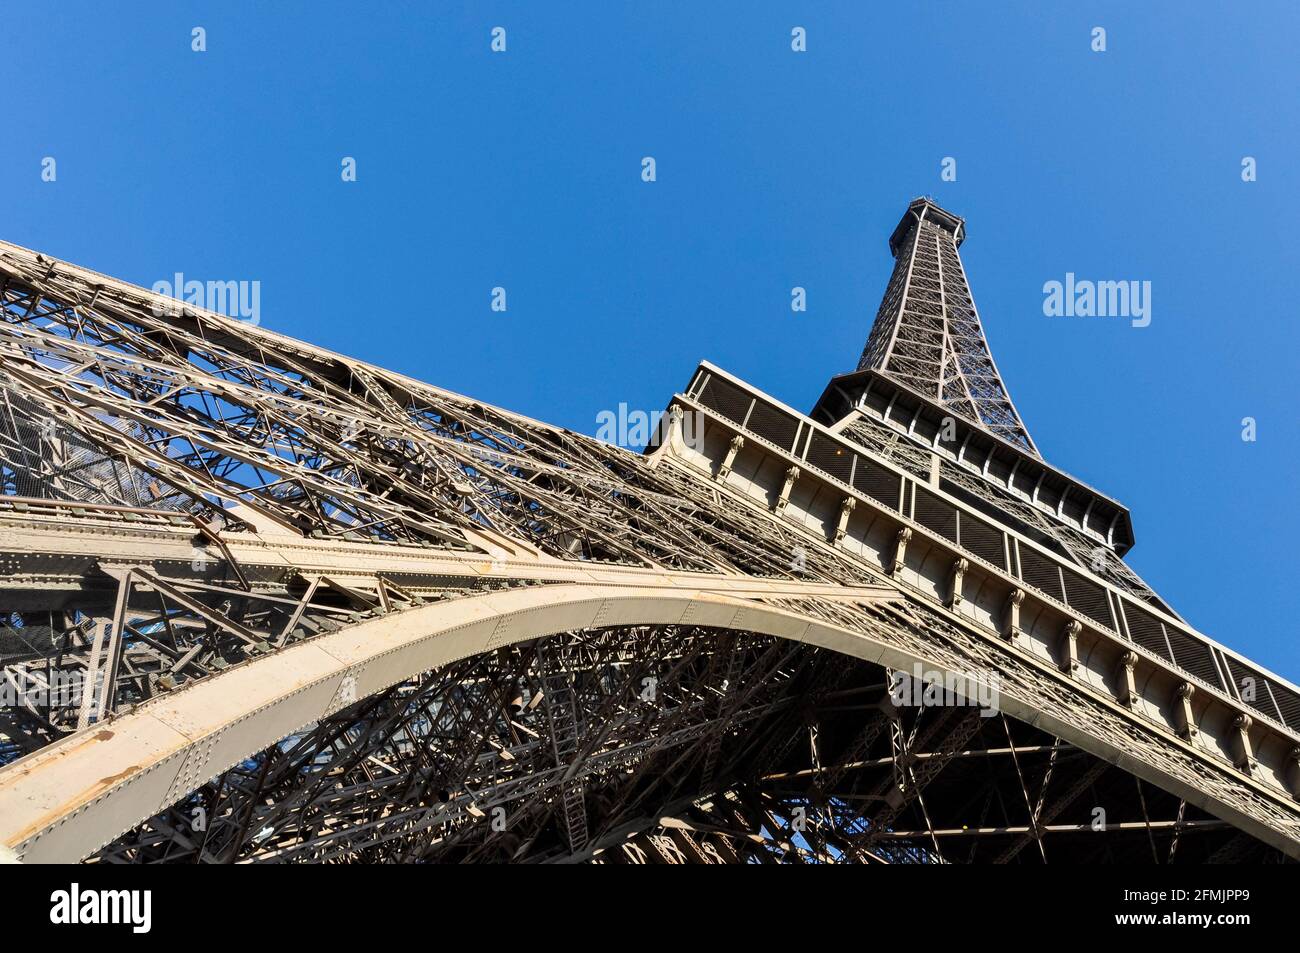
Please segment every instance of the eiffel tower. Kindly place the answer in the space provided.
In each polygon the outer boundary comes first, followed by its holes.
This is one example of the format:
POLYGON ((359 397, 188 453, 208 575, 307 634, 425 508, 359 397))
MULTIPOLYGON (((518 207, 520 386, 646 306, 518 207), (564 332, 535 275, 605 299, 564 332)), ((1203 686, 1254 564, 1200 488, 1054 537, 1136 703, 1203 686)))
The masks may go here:
POLYGON ((857 371, 836 377, 806 415, 706 362, 671 399, 644 454, 631 452, 0 242, 0 850, 8 862, 1177 863, 1290 860, 1300 856, 1300 690, 1189 626, 1122 561, 1134 541, 1128 509, 1043 460, 993 363, 959 257, 965 222, 926 199, 911 202, 889 243, 897 263, 857 371))

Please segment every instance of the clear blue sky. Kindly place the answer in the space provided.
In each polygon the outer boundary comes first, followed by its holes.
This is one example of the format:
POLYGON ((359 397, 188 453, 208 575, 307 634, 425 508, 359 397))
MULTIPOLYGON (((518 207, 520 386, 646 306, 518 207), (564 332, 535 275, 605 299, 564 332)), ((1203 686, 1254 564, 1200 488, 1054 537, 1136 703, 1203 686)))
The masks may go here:
POLYGON ((1293 679, 1300 677, 1297 625, 1297 328, 1300 9, 1295 3, 1008 3, 917 1, 905 3, 136 3, 5 3, 4 12, 6 143, 0 154, 0 237, 148 286, 179 271, 196 278, 260 281, 263 325, 576 430, 594 433, 598 411, 619 405, 660 410, 704 357, 805 411, 832 374, 853 369, 892 267, 885 240, 909 199, 925 192, 969 220, 964 259, 997 361, 1030 431, 1048 460, 1131 506, 1138 540, 1129 562, 1195 626, 1293 679), (1044 317, 1042 284, 1070 271, 1084 278, 1152 281, 1152 323, 1044 317), (807 288, 808 313, 789 310, 792 286, 807 288), (807 28, 808 52, 790 51, 791 27, 807 28), (507 288, 509 312, 490 311, 492 287, 507 288), (640 159, 655 156, 659 181, 641 182, 640 159), (489 51, 492 27, 507 28, 507 52, 489 51), (939 181, 942 157, 957 158, 957 182, 939 181), (1258 182, 1241 181, 1242 156, 1258 159, 1258 182), (1241 441, 1242 417, 1258 419, 1258 442, 1241 441), (341 181, 341 157, 356 157, 358 181, 341 181), (1107 52, 1090 50, 1092 27, 1107 29, 1107 52), (194 26, 206 28, 208 52, 190 51, 194 26), (43 157, 57 159, 57 181, 41 182, 43 157))

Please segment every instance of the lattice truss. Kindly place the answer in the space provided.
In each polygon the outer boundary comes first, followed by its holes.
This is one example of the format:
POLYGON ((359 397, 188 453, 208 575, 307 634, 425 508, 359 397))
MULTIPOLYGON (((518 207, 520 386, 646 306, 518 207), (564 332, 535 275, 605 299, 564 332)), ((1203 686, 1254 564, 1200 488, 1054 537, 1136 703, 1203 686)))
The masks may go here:
POLYGON ((898 249, 895 267, 857 370, 877 369, 997 435, 1037 454, 1036 448, 1012 402, 991 356, 958 252, 958 238, 947 224, 934 219, 931 204, 919 200, 909 209, 910 227, 898 249))
MULTIPOLYGON (((253 525, 285 527, 296 536, 370 543, 418 543, 443 552, 472 552, 481 533, 493 532, 563 560, 788 577, 801 539, 761 513, 723 500, 678 470, 649 467, 642 456, 338 358, 213 317, 174 318, 152 314, 153 301, 86 285, 85 280, 3 257, 6 278, 0 288, 0 503, 9 495, 96 504, 95 515, 132 525, 191 526, 202 568, 168 580, 155 571, 94 567, 74 605, 60 605, 58 592, 31 592, 0 628, 0 650, 10 660, 7 676, 25 698, 32 688, 51 700, 39 710, 19 705, 8 741, 10 757, 159 691, 388 608, 462 593, 469 580, 441 580, 438 591, 361 593, 327 580, 244 578, 219 547, 253 525), (91 663, 96 631, 115 619, 126 620, 132 636, 107 673, 91 663), (105 680, 88 711, 61 703, 60 685, 80 678, 105 680)), ((800 563, 804 577, 862 583, 869 574, 812 551, 800 563)), ((88 512, 64 507, 62 518, 88 512)), ((35 514, 40 504, 17 504, 35 514)))
POLYGON ((490 529, 526 541, 551 557, 706 571, 735 568, 762 575, 785 574, 797 539, 739 506, 719 516, 712 493, 679 474, 655 471, 638 455, 322 352, 297 351, 288 340, 259 335, 212 316, 165 320, 150 314, 149 302, 128 300, 56 274, 33 275, 10 260, 0 259, 8 275, 1 284, 0 477, 4 493, 174 511, 226 533, 271 523, 310 537, 353 541, 418 543, 461 552, 473 549, 466 535, 490 529))
POLYGON ((546 862, 589 856, 597 863, 697 863, 1198 862, 1235 857, 1269 861, 1277 856, 1224 823, 1038 730, 966 707, 895 706, 887 695, 889 672, 872 665, 769 637, 670 626, 577 632, 480 655, 406 682, 286 739, 230 770, 94 855, 95 862, 546 862))
MULTIPOLYGON (((254 532, 376 549, 417 544, 436 554, 483 553, 484 540, 508 541, 565 562, 704 571, 858 585, 879 581, 867 568, 683 470, 209 314, 164 314, 149 294, 19 252, 0 253, 0 506, 12 526, 187 534, 197 558, 112 564, 89 556, 73 585, 51 563, 8 565, 0 610, 0 687, 17 700, 0 708, 0 764, 228 667, 375 616, 472 594, 488 584, 479 577, 389 578, 364 591, 326 575, 241 567, 228 548, 254 532)), ((339 710, 217 776, 95 855, 102 862, 593 860, 597 862, 812 862, 1277 857, 1260 843, 1039 730, 965 711, 888 704, 885 669, 790 641, 682 626, 582 630, 493 650, 409 679, 339 710), (1105 837, 1080 836, 1099 805, 1110 813, 1105 837)), ((794 607, 955 671, 1000 671, 1004 693, 1058 720, 1088 723, 1133 760, 1159 758, 1162 773, 1281 830, 1290 816, 1201 761, 1168 748, 1157 736, 911 603, 868 607, 807 598, 794 607)))

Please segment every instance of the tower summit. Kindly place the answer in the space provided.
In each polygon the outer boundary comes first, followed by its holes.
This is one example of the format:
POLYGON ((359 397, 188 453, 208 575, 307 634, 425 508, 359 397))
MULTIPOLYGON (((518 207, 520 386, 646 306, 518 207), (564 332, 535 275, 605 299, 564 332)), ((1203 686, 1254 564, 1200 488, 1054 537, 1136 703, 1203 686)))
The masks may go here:
POLYGON ((965 237, 965 221, 924 197, 913 200, 889 239, 889 248, 897 261, 857 370, 878 370, 952 412, 1033 453, 1038 452, 1009 395, 991 355, 969 287, 958 250, 965 237))

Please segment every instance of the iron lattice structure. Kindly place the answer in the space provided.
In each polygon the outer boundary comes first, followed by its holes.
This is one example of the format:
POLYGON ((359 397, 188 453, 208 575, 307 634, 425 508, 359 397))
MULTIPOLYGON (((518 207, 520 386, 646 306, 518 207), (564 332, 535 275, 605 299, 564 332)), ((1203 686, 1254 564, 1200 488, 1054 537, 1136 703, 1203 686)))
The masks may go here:
POLYGON ((896 264, 857 370, 880 369, 964 418, 983 425, 997 435, 1037 453, 1036 447, 1010 398, 990 352, 958 251, 965 237, 964 221, 923 198, 913 202, 889 241, 896 264))
POLYGON ((859 372, 835 379, 810 415, 799 414, 707 363, 674 399, 647 454, 631 453, 10 245, 0 245, 0 669, 0 846, 23 862, 1015 862, 1284 860, 1300 854, 1296 776, 1300 698, 1294 686, 1188 628, 1121 560, 1132 540, 1127 510, 1039 459, 993 367, 957 255, 962 222, 923 199, 911 205, 890 245, 901 256, 859 372), (959 694, 900 693, 929 681, 959 686, 959 694), (977 685, 994 691, 996 706, 979 709, 977 685))

